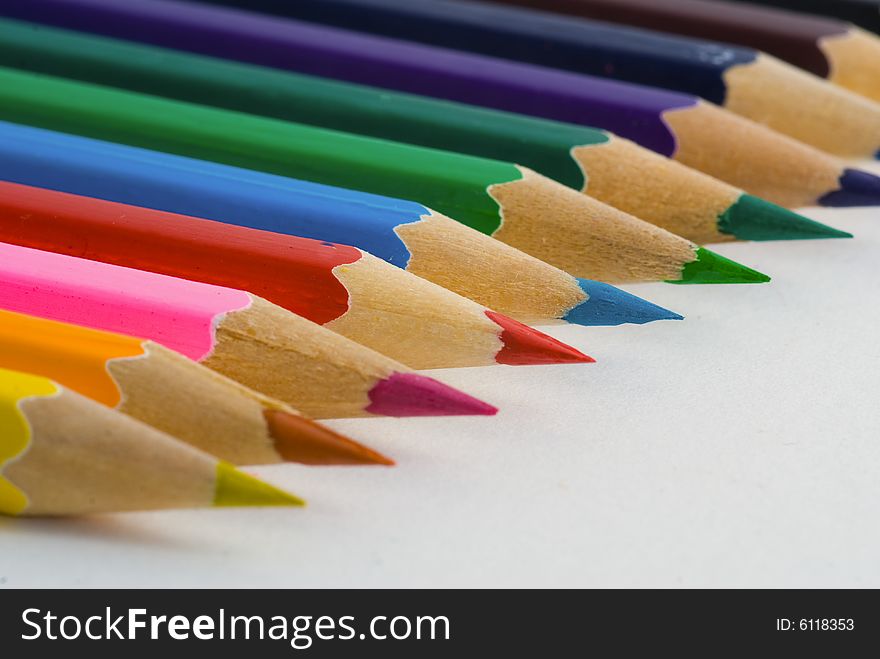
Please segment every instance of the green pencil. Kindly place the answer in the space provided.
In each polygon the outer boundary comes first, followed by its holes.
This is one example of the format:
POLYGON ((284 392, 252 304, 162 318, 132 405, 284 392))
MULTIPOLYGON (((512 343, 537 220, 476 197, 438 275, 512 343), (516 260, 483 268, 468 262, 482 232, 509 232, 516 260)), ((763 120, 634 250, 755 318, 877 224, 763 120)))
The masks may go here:
POLYGON ((518 163, 603 202, 700 244, 738 239, 761 240, 849 237, 844 233, 805 218, 601 130, 297 74, 7 20, 0 20, 0 64, 270 117, 412 144, 518 163))
MULTIPOLYGON (((767 277, 653 225, 640 220, 515 164, 402 144, 45 76, 0 68, 0 119, 213 161, 316 182, 417 201, 567 271, 576 276, 610 282, 665 280, 686 283, 751 283, 767 281, 767 277)), ((423 224, 422 230, 430 234, 430 224, 423 224)))

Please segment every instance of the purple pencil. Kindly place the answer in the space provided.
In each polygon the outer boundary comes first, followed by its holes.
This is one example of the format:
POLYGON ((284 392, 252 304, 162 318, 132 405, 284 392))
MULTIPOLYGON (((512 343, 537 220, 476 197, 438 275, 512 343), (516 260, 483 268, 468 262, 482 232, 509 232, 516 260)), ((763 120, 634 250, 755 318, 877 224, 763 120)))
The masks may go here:
POLYGON ((688 95, 513 62, 225 8, 161 0, 0 0, 0 15, 235 60, 602 128, 776 203, 791 206, 818 204, 831 206, 880 204, 880 178, 845 166, 840 161, 817 150, 688 95))

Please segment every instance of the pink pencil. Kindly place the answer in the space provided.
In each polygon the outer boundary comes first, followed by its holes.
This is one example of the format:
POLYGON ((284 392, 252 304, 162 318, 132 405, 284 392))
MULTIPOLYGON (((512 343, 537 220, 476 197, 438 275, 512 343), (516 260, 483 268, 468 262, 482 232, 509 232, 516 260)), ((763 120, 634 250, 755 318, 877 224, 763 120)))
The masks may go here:
POLYGON ((8 244, 0 242, 0 308, 41 317, 153 340, 256 390, 283 401, 314 418, 325 418, 372 415, 410 416, 470 414, 495 414, 495 408, 433 379, 415 373, 395 361, 245 291, 208 284, 8 244))

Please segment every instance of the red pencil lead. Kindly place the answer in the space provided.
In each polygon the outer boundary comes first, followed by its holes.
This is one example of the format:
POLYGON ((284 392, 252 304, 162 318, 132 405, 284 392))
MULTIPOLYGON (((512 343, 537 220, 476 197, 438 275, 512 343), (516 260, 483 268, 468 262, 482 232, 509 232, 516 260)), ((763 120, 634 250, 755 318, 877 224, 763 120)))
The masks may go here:
POLYGON ((496 361, 502 364, 521 365, 572 363, 590 363, 596 361, 591 357, 584 354, 572 347, 507 316, 491 311, 486 311, 486 315, 503 329, 501 336, 503 346, 496 356, 496 361))

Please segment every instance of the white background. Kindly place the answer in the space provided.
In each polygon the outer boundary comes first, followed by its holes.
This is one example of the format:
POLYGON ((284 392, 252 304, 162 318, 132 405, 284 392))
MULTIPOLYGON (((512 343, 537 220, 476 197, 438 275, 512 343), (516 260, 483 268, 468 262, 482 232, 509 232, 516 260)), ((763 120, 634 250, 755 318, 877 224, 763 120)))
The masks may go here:
POLYGON ((256 473, 309 499, 306 510, 219 510, 132 514, 62 520, 0 519, 0 586, 212 586, 216 587, 441 586, 652 586, 821 587, 880 586, 880 304, 880 209, 807 211, 811 216, 856 233, 856 239, 723 245, 717 251, 773 275, 771 284, 746 286, 638 285, 627 289, 686 315, 686 321, 614 328, 552 327, 549 332, 598 358, 598 364, 549 367, 505 367, 436 371, 439 377, 502 408, 497 418, 348 420, 332 424, 398 459, 397 468, 310 468, 286 465, 256 469, 256 473))

